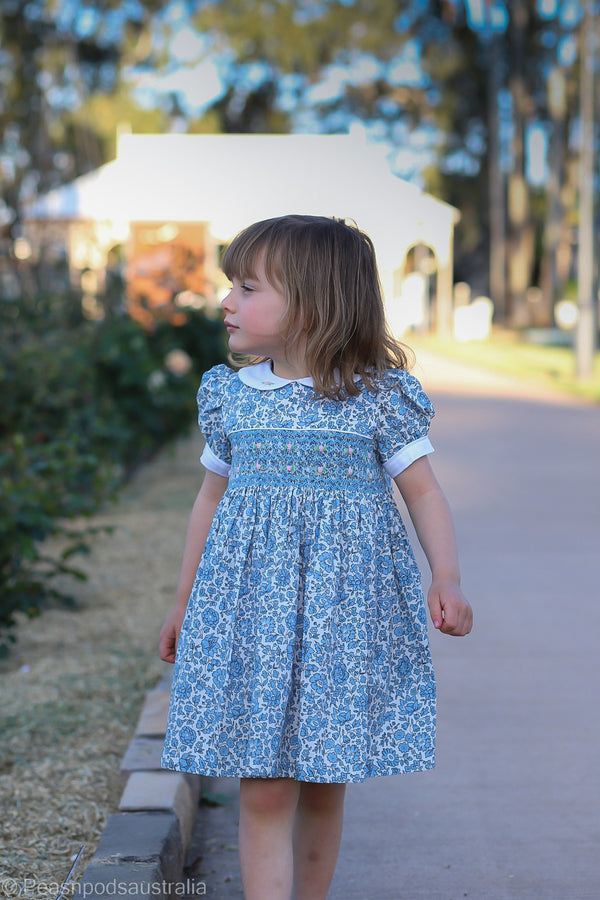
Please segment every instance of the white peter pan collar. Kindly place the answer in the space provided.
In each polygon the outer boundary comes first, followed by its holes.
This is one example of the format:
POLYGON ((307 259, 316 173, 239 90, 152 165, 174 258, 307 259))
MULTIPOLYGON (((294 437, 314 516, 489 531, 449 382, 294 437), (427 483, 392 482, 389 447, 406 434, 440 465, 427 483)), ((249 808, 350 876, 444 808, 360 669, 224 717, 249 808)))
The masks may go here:
MULTIPOLYGON (((289 379, 283 378, 277 375, 272 371, 270 359, 251 366, 244 367, 237 372, 238 376, 243 383, 249 386, 265 391, 277 389, 291 383, 295 383, 302 384, 309 387, 313 387, 313 381, 312 377, 306 377, 295 379, 289 379)), ((356 381, 360 380, 360 376, 355 373, 354 380, 356 381)))
POLYGON ((271 360, 266 360, 255 365, 242 368, 238 371, 238 375, 242 382, 247 385, 262 390, 273 390, 295 382, 311 387, 313 386, 313 379, 309 377, 297 379, 286 379, 279 376, 271 371, 271 360))

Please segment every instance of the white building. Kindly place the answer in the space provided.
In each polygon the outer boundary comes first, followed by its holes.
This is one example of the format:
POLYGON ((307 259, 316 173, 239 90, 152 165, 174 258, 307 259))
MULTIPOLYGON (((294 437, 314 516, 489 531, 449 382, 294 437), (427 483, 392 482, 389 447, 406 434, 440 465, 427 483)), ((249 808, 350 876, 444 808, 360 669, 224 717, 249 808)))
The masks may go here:
POLYGON ((440 331, 450 331, 452 314, 453 230, 459 216, 456 209, 390 173, 383 147, 367 143, 363 135, 144 135, 120 133, 116 160, 40 197, 26 209, 25 230, 35 252, 44 244, 60 243, 65 249, 73 279, 85 269, 97 273, 101 278, 114 245, 123 245, 127 261, 133 257, 133 237, 145 228, 146 241, 151 233, 156 247, 170 244, 181 229, 194 225, 202 232, 202 254, 208 294, 216 296, 219 246, 227 243, 240 229, 257 220, 292 213, 301 213, 350 218, 372 237, 375 244, 389 316, 398 332, 407 324, 401 301, 403 280, 412 268, 406 264, 411 250, 419 246, 429 247, 429 266, 436 274, 435 323, 440 331))

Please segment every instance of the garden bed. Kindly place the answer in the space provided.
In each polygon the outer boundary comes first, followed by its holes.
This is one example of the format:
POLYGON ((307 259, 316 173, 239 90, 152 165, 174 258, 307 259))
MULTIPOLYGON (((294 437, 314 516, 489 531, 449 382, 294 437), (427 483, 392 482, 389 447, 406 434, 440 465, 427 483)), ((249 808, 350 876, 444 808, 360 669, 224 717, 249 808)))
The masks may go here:
POLYGON ((113 533, 94 536, 91 556, 80 563, 90 580, 69 587, 78 599, 75 611, 53 606, 36 620, 20 619, 17 631, 18 640, 9 657, 0 664, 1 726, 3 739, 0 754, 0 794, 3 799, 3 824, 0 840, 0 887, 4 880, 7 893, 25 887, 21 896, 40 896, 40 886, 62 882, 70 867, 72 857, 84 843, 87 847, 78 867, 79 876, 94 852, 109 814, 115 811, 121 792, 119 765, 135 726, 147 690, 155 684, 166 666, 158 659, 157 646, 159 630, 174 598, 189 513, 203 475, 199 461, 201 439, 198 435, 180 440, 139 471, 121 495, 120 502, 92 518, 95 525, 114 525, 113 533))

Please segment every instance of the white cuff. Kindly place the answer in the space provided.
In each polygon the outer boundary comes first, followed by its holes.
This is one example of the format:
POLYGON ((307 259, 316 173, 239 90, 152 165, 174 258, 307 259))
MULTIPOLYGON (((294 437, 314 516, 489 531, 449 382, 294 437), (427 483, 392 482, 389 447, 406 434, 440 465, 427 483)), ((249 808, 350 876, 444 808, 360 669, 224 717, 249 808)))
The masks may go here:
POLYGON ((201 456, 200 461, 206 469, 214 472, 219 475, 229 478, 231 466, 223 461, 215 455, 208 444, 207 442, 201 456))
POLYGON ((435 451, 428 437, 422 437, 406 445, 393 455, 390 459, 383 463, 383 467, 387 474, 393 478, 397 476, 416 460, 423 456, 435 451))

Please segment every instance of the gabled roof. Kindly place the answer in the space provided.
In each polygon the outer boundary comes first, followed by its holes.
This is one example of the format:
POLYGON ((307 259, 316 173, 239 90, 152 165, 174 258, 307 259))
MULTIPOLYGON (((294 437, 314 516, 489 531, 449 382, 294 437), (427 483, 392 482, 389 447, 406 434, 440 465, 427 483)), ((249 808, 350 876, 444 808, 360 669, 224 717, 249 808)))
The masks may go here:
POLYGON ((40 197, 25 210, 27 219, 141 221, 207 221, 216 238, 225 241, 252 221, 293 212, 352 218, 380 244, 391 228, 396 243, 401 233, 432 229, 443 222, 446 229, 458 218, 456 209, 422 192, 419 188, 391 174, 381 147, 368 143, 359 135, 147 135, 121 134, 118 141, 116 160, 40 197))

